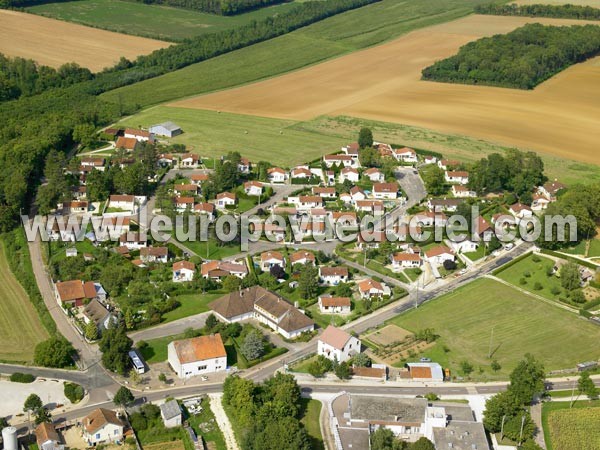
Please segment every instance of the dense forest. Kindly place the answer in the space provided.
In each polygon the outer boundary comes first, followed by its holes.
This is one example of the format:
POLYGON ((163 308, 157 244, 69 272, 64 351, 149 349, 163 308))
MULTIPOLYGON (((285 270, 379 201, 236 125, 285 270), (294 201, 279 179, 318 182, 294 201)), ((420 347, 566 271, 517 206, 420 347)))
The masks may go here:
POLYGON ((525 89, 531 89, 569 66, 600 54, 600 27, 592 25, 565 27, 545 26, 538 24, 528 24, 509 33, 480 39, 462 46, 455 56, 439 61, 422 71, 422 78, 427 80, 468 84, 476 84, 525 89))
POLYGON ((589 6, 574 5, 570 4, 562 5, 533 4, 529 5, 521 5, 510 3, 512 4, 498 4, 476 5, 475 12, 479 14, 514 16, 561 18, 587 20, 600 20, 600 9, 589 6))
POLYGON ((9 58, 0 53, 0 101, 16 99, 22 95, 26 96, 38 94, 50 88, 59 87, 65 87, 83 81, 88 80, 92 78, 92 74, 88 69, 79 67, 77 64, 71 63, 65 64, 57 69, 46 66, 38 65, 35 61, 17 57, 15 58, 9 58))
POLYGON ((272 38, 341 12, 373 3, 380 0, 328 0, 324 1, 301 3, 288 12, 229 31, 215 33, 188 40, 182 44, 158 51, 132 62, 123 58, 115 67, 95 75, 92 79, 67 86, 49 88, 40 94, 20 97, 16 100, 0 102, 0 120, 3 125, 0 129, 0 179, 0 231, 9 230, 17 225, 20 210, 30 204, 44 169, 45 159, 51 149, 67 151, 75 144, 74 130, 78 128, 94 128, 108 124, 122 116, 136 111, 136 105, 111 104, 101 100, 96 96, 103 92, 159 75, 240 48, 272 38))
MULTIPOLYGON (((189 9, 210 13, 224 15, 233 15, 242 13, 247 11, 285 2, 290 0, 132 0, 148 4, 158 4, 189 9)), ((71 1, 69 0, 60 0, 56 1, 48 0, 0 0, 0 8, 21 8, 44 3, 57 3, 61 1, 71 1)))
POLYGON ((275 4, 282 3, 289 0, 136 0, 148 4, 155 3, 201 11, 211 13, 225 15, 233 15, 275 4))

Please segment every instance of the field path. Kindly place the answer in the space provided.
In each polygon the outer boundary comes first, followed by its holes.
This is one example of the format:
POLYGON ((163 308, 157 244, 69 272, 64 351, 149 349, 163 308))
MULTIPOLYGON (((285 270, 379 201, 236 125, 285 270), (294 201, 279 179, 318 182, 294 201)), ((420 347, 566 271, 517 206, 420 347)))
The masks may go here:
POLYGON ((406 124, 448 133, 472 136, 490 141, 532 149, 571 159, 600 164, 600 154, 597 150, 600 130, 600 57, 571 67, 531 91, 420 81, 421 70, 438 60, 455 54, 461 46, 480 37, 509 32, 528 23, 535 22, 551 25, 580 25, 591 22, 572 20, 472 15, 454 21, 415 31, 387 43, 281 76, 237 88, 174 102, 170 106, 215 110, 283 119, 306 120, 322 115, 343 115, 406 124))
POLYGON ((0 10, 0 52, 13 57, 17 56, 37 61, 41 64, 56 67, 69 62, 74 62, 93 71, 97 71, 115 64, 122 55, 131 60, 140 55, 149 53, 157 49, 169 46, 167 42, 122 34, 84 26, 17 11, 7 10, 0 10))
POLYGON ((223 434, 226 444, 228 450, 240 450, 239 446, 235 438, 234 432, 229 419, 222 405, 222 393, 214 393, 209 395, 211 401, 210 405, 216 421, 223 434))

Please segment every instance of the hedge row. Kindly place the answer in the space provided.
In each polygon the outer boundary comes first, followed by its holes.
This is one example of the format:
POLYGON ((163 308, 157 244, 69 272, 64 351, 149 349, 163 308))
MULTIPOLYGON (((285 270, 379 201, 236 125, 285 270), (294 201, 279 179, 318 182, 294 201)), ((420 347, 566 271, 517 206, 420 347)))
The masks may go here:
POLYGON ((21 373, 20 372, 16 372, 10 375, 10 382, 27 383, 32 383, 36 378, 34 375, 21 373))

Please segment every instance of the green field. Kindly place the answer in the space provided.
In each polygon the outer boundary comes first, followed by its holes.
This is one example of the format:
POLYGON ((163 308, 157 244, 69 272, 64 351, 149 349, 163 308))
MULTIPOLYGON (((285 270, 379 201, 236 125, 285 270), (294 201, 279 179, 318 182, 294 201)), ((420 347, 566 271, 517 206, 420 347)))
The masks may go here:
POLYGON ((49 334, 40 321, 38 314, 29 299, 27 294, 9 268, 4 247, 0 241, 0 300, 0 340, 3 344, 0 354, 0 361, 22 363, 28 363, 32 361, 35 345, 48 338, 49 334))
POLYGON ((260 20, 286 11, 293 7, 293 2, 268 7, 242 14, 231 16, 223 16, 196 11, 159 5, 148 5, 141 2, 118 0, 78 0, 65 2, 45 3, 27 8, 29 12, 53 18, 123 33, 149 37, 172 41, 180 41, 184 39, 206 33, 215 32, 244 25, 254 20, 260 20))
POLYGON ((148 106, 176 99, 231 87, 274 76, 385 41, 419 28, 456 19, 470 13, 477 0, 436 0, 425 2, 410 0, 384 0, 380 2, 334 16, 280 37, 223 55, 168 74, 105 93, 102 98, 111 101, 134 105, 148 106))
POLYGON ((600 401, 593 401, 581 400, 574 403, 573 408, 570 408, 570 402, 552 402, 543 404, 542 417, 546 447, 549 450, 595 450, 600 448, 600 401))
POLYGON ((162 316, 163 322, 169 322, 208 311, 208 304, 217 298, 221 297, 223 293, 209 293, 203 294, 200 293, 196 294, 180 295, 175 299, 182 305, 173 310, 168 312, 162 316))
POLYGON ((317 158, 325 153, 338 151, 345 140, 330 136, 324 136, 317 132, 307 131, 295 126, 297 122, 209 111, 158 106, 126 119, 121 124, 126 125, 142 124, 147 125, 168 120, 173 121, 183 128, 184 133, 172 139, 171 142, 186 144, 190 150, 203 156, 221 156, 230 151, 238 151, 244 156, 253 161, 266 160, 273 164, 289 167, 296 163, 317 158))
MULTIPOLYGON (((356 139, 357 131, 362 127, 371 127, 377 140, 443 153, 445 157, 470 163, 494 152, 503 153, 507 148, 493 143, 464 136, 449 135, 417 127, 341 116, 335 117, 319 117, 309 121, 301 122, 211 111, 163 106, 155 106, 123 120, 119 124, 135 126, 147 126, 168 120, 176 122, 184 130, 183 134, 172 139, 172 143, 182 143, 188 145, 190 150, 205 156, 220 156, 229 151, 237 151, 254 161, 267 160, 274 164, 288 167, 311 160, 329 152, 337 151, 340 146, 356 139)), ((547 176, 551 179, 557 178, 568 185, 600 181, 600 167, 542 154, 547 176)), ((600 240, 592 240, 591 257, 594 249, 596 256, 600 256, 600 240)))
POLYGON ((525 353, 530 353, 543 362, 547 371, 574 367, 578 362, 598 359, 597 343, 600 336, 600 328, 554 306, 537 300, 510 287, 489 279, 480 279, 426 304, 418 309, 396 317, 392 322, 413 332, 432 327, 440 337, 435 346, 423 354, 445 367, 449 367, 454 375, 462 375, 459 364, 466 359, 476 368, 470 377, 481 380, 505 379, 525 353), (497 360, 503 367, 496 374, 491 370, 488 356, 493 329, 492 358, 497 360))
POLYGON ((551 300, 557 300, 559 296, 565 295, 565 291, 561 286, 560 279, 555 276, 547 276, 547 269, 554 266, 554 261, 548 258, 538 256, 539 261, 535 262, 532 255, 530 255, 497 274, 498 277, 518 287, 551 300), (542 290, 536 290, 534 287, 537 282, 542 286, 542 290), (560 293, 556 295, 552 293, 552 289, 559 289, 560 293), (521 284, 521 280, 526 281, 526 284, 521 284), (527 273, 531 277, 526 277, 527 273))

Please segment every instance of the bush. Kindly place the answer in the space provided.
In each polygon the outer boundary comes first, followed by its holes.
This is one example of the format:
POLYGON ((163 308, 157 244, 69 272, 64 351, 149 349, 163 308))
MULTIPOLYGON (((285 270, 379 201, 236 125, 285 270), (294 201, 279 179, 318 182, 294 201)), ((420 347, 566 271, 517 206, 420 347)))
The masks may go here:
POLYGON ((84 396, 85 392, 82 386, 75 383, 65 382, 64 385, 64 394, 71 402, 71 403, 75 404, 82 400, 84 396))
POLYGON ((559 287, 555 286, 551 288, 551 293, 556 296, 560 294, 561 293, 561 289, 559 287))
POLYGON ((538 291, 543 289, 543 285, 539 282, 535 282, 533 289, 538 291))
POLYGON ((14 373, 10 375, 10 382, 27 383, 31 383, 35 381, 36 377, 30 374, 26 374, 18 372, 14 373))
POLYGON ((521 278, 519 281, 520 286, 521 285, 525 285, 527 284, 527 280, 525 278, 521 278))
POLYGON ((137 432, 141 431, 146 430, 148 425, 147 421, 143 414, 139 413, 133 413, 130 417, 130 422, 133 429, 137 432))
POLYGON ((525 271, 523 274, 523 275, 525 278, 529 278, 531 277, 531 273, 529 271, 525 271))
POLYGON ((535 254, 532 257, 532 261, 536 263, 540 262, 541 260, 539 256, 535 254))

